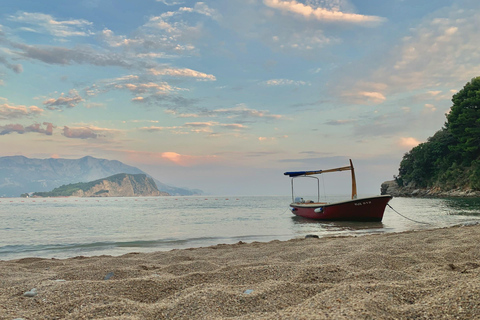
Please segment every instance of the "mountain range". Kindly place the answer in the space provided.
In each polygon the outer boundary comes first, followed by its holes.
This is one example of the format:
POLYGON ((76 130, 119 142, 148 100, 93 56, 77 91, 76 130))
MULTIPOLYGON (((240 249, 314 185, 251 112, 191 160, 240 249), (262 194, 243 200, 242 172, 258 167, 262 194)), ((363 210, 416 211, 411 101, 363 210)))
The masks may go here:
MULTIPOLYGON (((48 191, 63 185, 81 182, 88 182, 108 177, 119 173, 136 174, 143 174, 152 177, 136 167, 130 166, 116 160, 112 160, 100 159, 89 156, 78 159, 60 159, 56 158, 42 159, 34 159, 21 156, 7 156, 5 157, 0 157, 0 197, 17 197, 24 193, 48 191)), ((187 195, 202 194, 202 190, 193 190, 171 186, 154 179, 159 191, 166 192, 172 195, 187 195)))

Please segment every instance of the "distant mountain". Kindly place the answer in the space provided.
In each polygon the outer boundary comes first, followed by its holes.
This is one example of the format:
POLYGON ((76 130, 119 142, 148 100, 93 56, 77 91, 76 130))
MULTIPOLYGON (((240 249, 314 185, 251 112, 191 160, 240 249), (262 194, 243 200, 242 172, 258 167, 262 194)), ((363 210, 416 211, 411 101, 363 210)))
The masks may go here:
POLYGON ((82 197, 124 197, 147 196, 168 196, 168 193, 159 191, 153 179, 143 174, 129 174, 121 173, 106 178, 93 181, 87 183, 83 182, 73 184, 63 185, 48 192, 34 192, 32 196, 43 197, 75 196, 82 197))
MULTIPOLYGON (((33 159, 22 156, 8 156, 6 157, 0 157, 0 197, 17 197, 24 193, 38 192, 43 191, 49 191, 60 186, 73 183, 93 181, 121 173, 134 174, 145 174, 149 177, 152 177, 136 167, 130 166, 116 160, 112 160, 100 159, 89 156, 78 159, 33 159)), ((166 192, 172 195, 186 195, 201 194, 201 190, 192 190, 165 185, 161 181, 155 180, 157 186, 160 191, 166 192)))

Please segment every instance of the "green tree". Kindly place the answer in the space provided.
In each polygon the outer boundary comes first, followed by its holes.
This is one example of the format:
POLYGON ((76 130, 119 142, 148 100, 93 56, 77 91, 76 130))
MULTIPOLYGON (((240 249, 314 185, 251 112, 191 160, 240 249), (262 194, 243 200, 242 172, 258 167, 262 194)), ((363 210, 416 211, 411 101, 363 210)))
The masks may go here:
POLYGON ((450 146, 450 150, 459 158, 461 157, 463 166, 470 166, 471 162, 479 157, 480 153, 480 77, 476 77, 466 84, 463 89, 454 95, 452 99, 453 105, 450 112, 447 116, 447 121, 445 125, 446 129, 450 132, 455 139, 457 143, 450 146))
POLYGON ((413 184, 418 187, 429 187, 436 186, 447 189, 466 186, 480 190, 480 77, 476 77, 469 82, 457 93, 452 98, 453 104, 447 118, 444 128, 438 131, 424 143, 415 147, 404 155, 399 168, 399 176, 395 178, 399 184, 413 184))

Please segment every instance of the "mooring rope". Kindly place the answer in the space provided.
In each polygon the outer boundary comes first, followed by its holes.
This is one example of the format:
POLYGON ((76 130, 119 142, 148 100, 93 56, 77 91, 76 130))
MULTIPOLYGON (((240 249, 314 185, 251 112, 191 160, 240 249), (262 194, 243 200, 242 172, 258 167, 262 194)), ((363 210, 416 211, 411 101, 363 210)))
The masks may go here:
POLYGON ((423 222, 414 220, 403 215, 397 211, 389 204, 386 205, 391 208, 394 212, 406 219, 417 223, 431 225, 431 223, 423 222))

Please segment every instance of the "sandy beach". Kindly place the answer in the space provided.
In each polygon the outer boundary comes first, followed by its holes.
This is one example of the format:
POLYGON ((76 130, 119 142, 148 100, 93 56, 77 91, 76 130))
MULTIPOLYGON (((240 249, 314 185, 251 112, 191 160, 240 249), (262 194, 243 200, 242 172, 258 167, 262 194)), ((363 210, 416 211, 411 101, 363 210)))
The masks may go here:
POLYGON ((355 237, 311 238, 263 243, 241 243, 201 248, 150 253, 132 253, 118 257, 105 256, 62 259, 29 258, 0 262, 0 319, 253 319, 480 319, 480 224, 423 231, 355 237))

